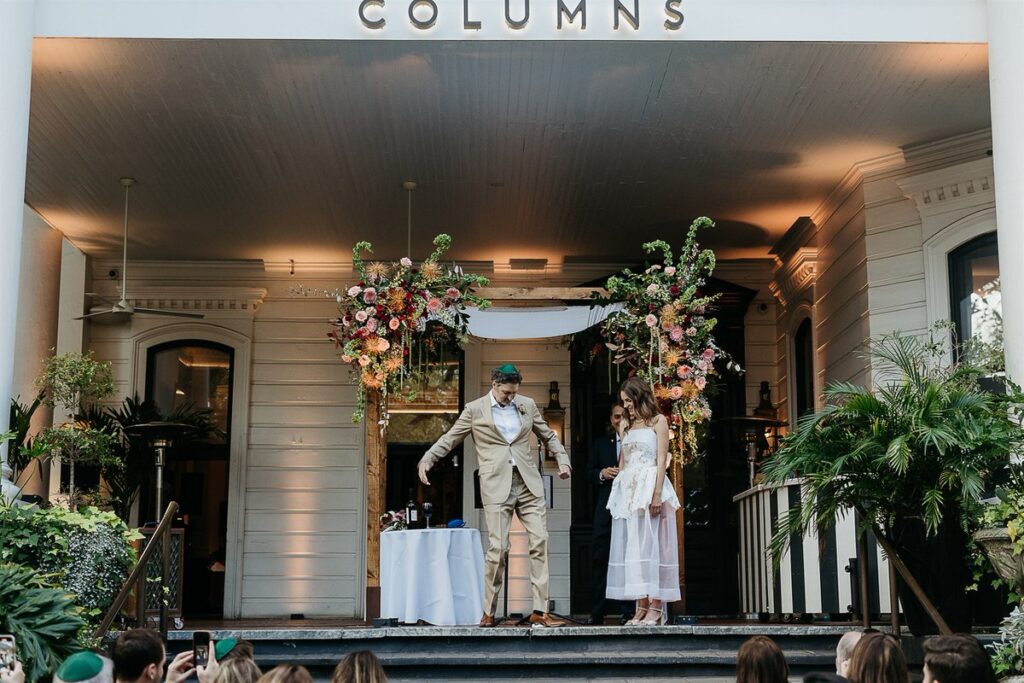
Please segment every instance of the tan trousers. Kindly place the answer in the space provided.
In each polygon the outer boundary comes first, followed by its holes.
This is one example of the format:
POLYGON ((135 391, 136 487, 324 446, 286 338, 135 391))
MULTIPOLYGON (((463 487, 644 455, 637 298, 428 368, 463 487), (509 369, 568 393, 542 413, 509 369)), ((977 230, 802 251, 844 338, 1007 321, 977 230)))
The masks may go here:
POLYGON ((498 597, 503 581, 504 570, 510 548, 509 533, 514 511, 525 529, 528 537, 533 604, 533 610, 546 613, 548 609, 549 588, 548 545, 548 533, 546 523, 546 504, 544 498, 534 495, 523 482, 517 469, 514 469, 511 489, 508 498, 502 504, 484 505, 484 510, 488 533, 489 547, 485 557, 484 598, 484 607, 486 614, 495 615, 498 597))

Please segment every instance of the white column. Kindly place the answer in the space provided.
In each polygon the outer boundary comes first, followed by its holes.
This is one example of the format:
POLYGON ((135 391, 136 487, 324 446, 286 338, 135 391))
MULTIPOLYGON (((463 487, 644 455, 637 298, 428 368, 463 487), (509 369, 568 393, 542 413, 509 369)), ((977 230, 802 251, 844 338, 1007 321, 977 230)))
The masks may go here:
MULTIPOLYGON (((34 0, 3 0, 0 4, 0 433, 9 427, 8 405, 11 397, 15 360, 15 344, 28 138, 31 77, 31 59, 33 35, 34 0)), ((7 460, 7 450, 5 444, 0 447, 0 493, 7 499, 15 493, 7 460)))
POLYGON ((1018 383, 1024 382, 1024 289, 1024 205, 1024 3, 1019 0, 988 0, 988 23, 990 94, 998 244, 1006 363, 1008 377, 1018 383))

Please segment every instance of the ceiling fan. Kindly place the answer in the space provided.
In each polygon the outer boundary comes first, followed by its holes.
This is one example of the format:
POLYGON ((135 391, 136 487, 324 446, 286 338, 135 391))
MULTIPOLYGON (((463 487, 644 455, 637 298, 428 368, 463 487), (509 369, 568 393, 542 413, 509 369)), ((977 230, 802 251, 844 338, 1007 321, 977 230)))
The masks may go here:
POLYGON ((93 294, 103 305, 93 307, 90 312, 74 318, 75 320, 90 319, 98 323, 116 323, 128 321, 135 312, 164 316, 188 318, 204 318, 203 314, 181 311, 173 311, 136 306, 130 302, 127 287, 127 247, 128 225, 128 208, 129 190, 136 182, 134 178, 124 177, 119 180, 125 192, 122 263, 121 276, 121 295, 118 302, 93 294))

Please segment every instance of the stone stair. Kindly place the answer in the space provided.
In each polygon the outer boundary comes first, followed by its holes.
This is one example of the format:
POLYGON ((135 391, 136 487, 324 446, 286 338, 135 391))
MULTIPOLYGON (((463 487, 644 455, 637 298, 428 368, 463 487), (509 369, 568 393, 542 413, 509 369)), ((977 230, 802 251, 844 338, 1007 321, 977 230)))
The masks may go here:
MULTIPOLYGON (((840 635, 853 626, 831 625, 792 625, 734 624, 656 627, 576 626, 554 629, 410 626, 391 628, 321 628, 213 629, 214 640, 238 636, 254 643, 258 663, 265 671, 279 663, 294 662, 308 667, 317 680, 328 680, 335 665, 348 652, 370 649, 382 660, 392 681, 510 681, 514 680, 617 681, 697 680, 707 682, 735 679, 735 654, 744 640, 759 633, 773 638, 783 649, 790 664, 793 681, 809 671, 828 671, 834 667, 834 647, 840 635)), ((191 646, 192 631, 185 629, 169 633, 168 652, 172 654, 191 646)))

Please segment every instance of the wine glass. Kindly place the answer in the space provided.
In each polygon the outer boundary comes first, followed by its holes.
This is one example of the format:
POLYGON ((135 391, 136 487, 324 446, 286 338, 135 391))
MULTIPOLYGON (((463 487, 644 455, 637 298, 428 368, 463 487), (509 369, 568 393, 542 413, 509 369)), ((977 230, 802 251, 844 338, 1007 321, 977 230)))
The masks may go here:
POLYGON ((433 505, 430 501, 423 502, 423 510, 425 518, 425 528, 430 528, 430 523, 433 509, 433 505))

